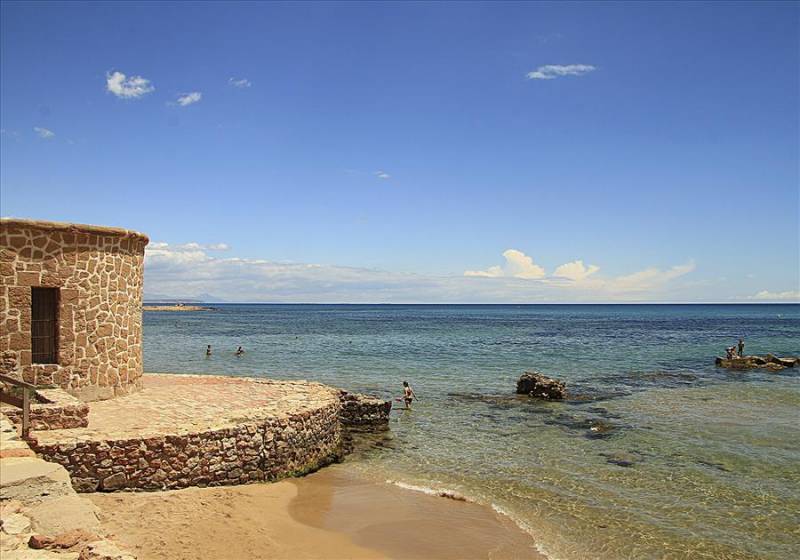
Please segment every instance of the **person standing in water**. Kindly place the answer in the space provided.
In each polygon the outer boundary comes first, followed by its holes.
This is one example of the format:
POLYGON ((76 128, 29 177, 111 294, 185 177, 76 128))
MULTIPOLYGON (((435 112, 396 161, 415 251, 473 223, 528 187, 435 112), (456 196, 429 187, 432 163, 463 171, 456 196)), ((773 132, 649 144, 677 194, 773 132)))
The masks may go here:
POLYGON ((403 381, 404 395, 403 399, 405 404, 406 409, 411 409, 411 404, 413 400, 417 399, 417 397, 413 390, 407 381, 403 381))
POLYGON ((738 342, 738 353, 739 357, 743 357, 744 355, 744 343, 742 338, 740 338, 738 342))
POLYGON ((207 344, 206 355, 208 357, 210 357, 212 353, 211 347, 210 343, 208 346, 207 344))

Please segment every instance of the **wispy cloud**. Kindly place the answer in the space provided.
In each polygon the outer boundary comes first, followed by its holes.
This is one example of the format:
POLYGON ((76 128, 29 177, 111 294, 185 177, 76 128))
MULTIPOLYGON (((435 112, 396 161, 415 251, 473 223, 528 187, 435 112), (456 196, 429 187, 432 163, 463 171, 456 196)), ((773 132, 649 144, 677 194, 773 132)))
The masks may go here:
POLYGON ((183 106, 187 106, 199 102, 202 98, 202 92, 191 92, 185 94, 179 95, 176 101, 178 105, 183 106))
POLYGON ((137 99, 155 90, 150 81, 140 76, 135 76, 127 77, 124 73, 117 71, 105 74, 107 79, 106 90, 120 98, 131 99, 137 99))
POLYGON ((535 281, 540 284, 572 291, 578 290, 588 293, 619 294, 636 294, 661 289, 669 282, 694 270, 695 264, 690 262, 663 270, 653 267, 648 268, 626 275, 604 278, 594 276, 601 269, 595 265, 585 265, 582 259, 559 265, 549 277, 544 268, 535 263, 531 257, 516 249, 508 249, 502 254, 506 262, 502 265, 493 266, 483 270, 467 270, 463 273, 465 277, 500 278, 515 278, 535 281))
POLYGON ((693 271, 697 267, 692 260, 680 265, 676 265, 665 270, 654 267, 650 267, 634 273, 607 279, 590 279, 581 284, 586 287, 598 289, 613 293, 641 293, 661 289, 668 283, 693 271))
POLYGON ((238 88, 247 88, 251 87, 251 83, 248 79, 244 78, 237 78, 231 77, 228 81, 229 85, 238 88))
MULTIPOLYGON (((676 293, 669 283, 692 269, 693 265, 680 265, 667 270, 649 269, 634 275, 602 279, 593 274, 584 274, 582 281, 546 275, 543 269, 521 251, 507 250, 506 265, 494 267, 473 276, 432 276, 326 264, 279 262, 262 259, 250 259, 213 253, 228 245, 191 243, 177 244, 151 243, 146 250, 146 292, 179 297, 195 297, 208 292, 231 301, 335 302, 454 302, 475 303, 583 301, 657 301, 666 295, 676 293)), ((564 270, 576 272, 577 265, 564 270)))
POLYGON ((563 38, 563 34, 555 32, 553 33, 541 34, 536 36, 537 40, 542 44, 546 44, 552 41, 559 40, 563 38))
POLYGON ((53 139, 56 135, 54 132, 46 128, 40 127, 34 127, 33 129, 36 134, 41 138, 46 139, 53 139))
POLYGON ((387 172, 380 170, 374 173, 376 177, 381 178, 379 179, 387 180, 391 178, 391 174, 390 176, 387 172))
POLYGON ((580 76, 596 70, 596 66, 583 64, 572 64, 568 65, 548 65, 540 66, 535 70, 527 73, 527 79, 548 80, 566 76, 580 76))
POLYGON ((8 138, 16 143, 20 142, 20 136, 19 131, 2 128, 0 131, 0 135, 8 138))
POLYGON ((192 242, 181 244, 170 244, 163 242, 153 242, 148 245, 148 251, 167 250, 171 252, 202 251, 226 251, 230 249, 229 245, 225 243, 202 244, 194 242, 192 242))
POLYGON ((756 294, 747 298, 748 299, 778 301, 800 301, 800 290, 794 290, 779 292, 774 292, 767 290, 762 290, 756 294))

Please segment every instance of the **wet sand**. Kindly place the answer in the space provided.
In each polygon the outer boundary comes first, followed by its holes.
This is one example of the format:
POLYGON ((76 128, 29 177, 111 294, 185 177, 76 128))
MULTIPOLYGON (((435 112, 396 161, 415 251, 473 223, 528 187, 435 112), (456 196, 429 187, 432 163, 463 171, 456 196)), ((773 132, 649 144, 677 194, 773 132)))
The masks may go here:
POLYGON ((353 475, 343 465, 326 469, 292 482, 299 490, 298 495, 290 504, 289 512, 294 519, 311 526, 347 535, 354 543, 380 552, 388 558, 453 560, 460 559, 545 559, 536 551, 532 538, 520 529, 509 519, 482 505, 422 493, 379 482, 375 482, 353 475))
POLYGON ((324 469, 307 477, 266 484, 210 488, 193 488, 168 492, 95 494, 88 495, 100 509, 102 521, 118 542, 133 551, 141 559, 206 559, 213 560, 264 559, 460 559, 542 558, 533 547, 533 540, 509 520, 480 505, 432 496, 366 480, 349 472, 345 464, 324 469))

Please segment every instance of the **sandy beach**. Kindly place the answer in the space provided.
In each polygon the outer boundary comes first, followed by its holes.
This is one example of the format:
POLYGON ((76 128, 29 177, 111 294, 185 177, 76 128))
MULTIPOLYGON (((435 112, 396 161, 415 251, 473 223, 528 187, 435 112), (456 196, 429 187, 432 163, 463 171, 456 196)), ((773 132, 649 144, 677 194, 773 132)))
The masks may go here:
POLYGON ((351 473, 345 465, 337 465, 300 479, 287 480, 276 483, 144 493, 91 494, 90 498, 100 508, 102 521, 115 534, 115 539, 142 559, 351 559, 457 559, 544 558, 536 553, 532 539, 509 520, 480 505, 425 494, 367 480, 351 473))

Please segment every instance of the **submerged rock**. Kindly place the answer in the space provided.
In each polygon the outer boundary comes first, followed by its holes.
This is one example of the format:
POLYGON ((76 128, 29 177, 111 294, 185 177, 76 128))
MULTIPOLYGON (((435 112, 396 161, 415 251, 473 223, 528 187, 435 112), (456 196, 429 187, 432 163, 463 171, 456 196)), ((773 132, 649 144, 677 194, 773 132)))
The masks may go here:
POLYGON ((614 433, 616 426, 609 422, 597 419, 598 420, 591 420, 589 430, 586 434, 587 439, 604 439, 609 437, 614 433))
POLYGON ((600 455, 606 458, 607 463, 616 465, 622 467, 628 468, 632 467, 638 463, 641 462, 642 458, 639 454, 630 452, 620 451, 619 452, 607 453, 601 453, 600 455))
POLYGON ((537 372, 524 372, 517 382, 516 391, 517 394, 526 394, 532 397, 540 398, 548 400, 562 400, 567 397, 567 392, 565 383, 548 377, 537 372))

